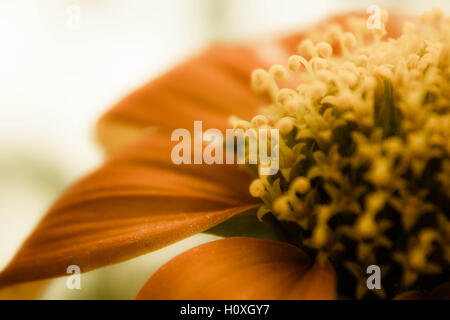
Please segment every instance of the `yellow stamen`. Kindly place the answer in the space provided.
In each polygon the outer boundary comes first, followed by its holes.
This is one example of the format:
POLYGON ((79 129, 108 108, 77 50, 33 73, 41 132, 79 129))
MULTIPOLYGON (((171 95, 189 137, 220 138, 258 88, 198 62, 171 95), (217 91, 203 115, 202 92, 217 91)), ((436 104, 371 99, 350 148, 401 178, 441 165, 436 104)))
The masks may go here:
POLYGON ((269 94, 273 102, 249 122, 234 121, 234 127, 261 127, 278 128, 281 134, 278 149, 280 156, 280 172, 274 177, 259 176, 250 186, 251 195, 262 199, 264 203, 260 210, 261 215, 271 211, 277 219, 295 223, 303 232, 298 244, 310 246, 323 256, 342 256, 361 268, 370 264, 377 264, 379 250, 392 250, 384 254, 383 264, 398 263, 404 268, 403 281, 409 286, 422 275, 439 274, 450 261, 450 226, 448 206, 450 197, 450 18, 444 18, 442 10, 434 9, 421 16, 424 25, 408 22, 404 24, 402 35, 396 39, 386 39, 387 11, 381 11, 381 29, 368 30, 364 19, 354 17, 348 20, 349 30, 337 25, 328 26, 324 32, 313 32, 298 45, 298 53, 288 58, 287 67, 295 73, 295 80, 285 83, 299 83, 296 88, 278 88, 290 75, 282 65, 275 65, 268 70, 256 69, 252 75, 252 86, 256 91, 269 94), (344 247, 349 238, 356 243, 353 247, 344 247))

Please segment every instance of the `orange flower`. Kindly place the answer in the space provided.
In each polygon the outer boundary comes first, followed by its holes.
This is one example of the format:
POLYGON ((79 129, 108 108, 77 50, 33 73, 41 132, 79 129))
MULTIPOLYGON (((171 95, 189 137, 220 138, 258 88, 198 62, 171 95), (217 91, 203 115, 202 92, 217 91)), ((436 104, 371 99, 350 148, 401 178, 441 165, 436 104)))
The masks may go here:
MULTIPOLYGON (((129 259, 161 248, 197 233, 205 231, 237 215, 257 207, 260 203, 248 194, 248 188, 253 178, 251 174, 235 166, 225 165, 176 166, 171 161, 170 133, 177 128, 190 128, 194 120, 202 120, 205 128, 226 129, 230 115, 248 120, 257 113, 258 108, 267 102, 264 97, 257 96, 249 90, 249 76, 255 68, 266 68, 274 62, 286 59, 305 34, 297 34, 267 43, 256 43, 252 45, 217 45, 148 84, 127 97, 105 115, 98 123, 98 138, 110 155, 104 165, 68 189, 53 206, 24 244, 13 260, 0 275, 0 287, 23 282, 64 275, 68 265, 78 265, 83 272, 129 259)), ((209 243, 193 249, 173 259, 156 272, 138 294, 139 299, 330 299, 337 298, 335 271, 326 259, 318 259, 315 263, 299 248, 283 242, 250 238, 230 238, 209 243)), ((392 36, 398 35, 400 20, 397 16, 387 27, 392 36)), ((345 16, 338 16, 327 22, 343 23, 345 16)))

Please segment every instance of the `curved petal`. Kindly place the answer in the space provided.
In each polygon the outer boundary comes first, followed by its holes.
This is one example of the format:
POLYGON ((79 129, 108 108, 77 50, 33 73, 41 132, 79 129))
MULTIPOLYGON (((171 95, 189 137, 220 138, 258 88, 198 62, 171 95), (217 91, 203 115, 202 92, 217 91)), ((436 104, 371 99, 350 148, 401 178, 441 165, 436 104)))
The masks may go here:
POLYGON ((433 290, 431 293, 431 299, 440 300, 450 300, 450 282, 445 282, 447 283, 442 284, 435 288, 433 290))
POLYGON ((50 284, 50 280, 43 280, 39 281, 36 281, 24 283, 19 284, 0 289, 0 300, 35 300, 40 298, 50 284))
MULTIPOLYGON (((242 45, 218 44, 212 47, 154 80, 123 99, 100 119, 97 128, 97 137, 101 144, 111 153, 139 137, 143 130, 156 126, 168 130, 190 126, 194 120, 202 120, 206 128, 214 128, 223 129, 229 125, 228 120, 229 116, 234 115, 244 119, 250 119, 256 114, 257 110, 267 102, 264 98, 251 92, 249 82, 251 72, 257 68, 265 68, 276 63, 285 63, 289 55, 295 53, 299 42, 310 32, 335 22, 345 27, 348 16, 357 15, 363 17, 368 15, 358 12, 335 15, 318 25, 301 32, 269 41, 258 41, 246 46, 242 45)), ((398 36, 405 17, 394 14, 389 20, 387 27, 389 35, 393 37, 398 36)))
POLYGON ((113 151, 135 138, 145 128, 156 126, 166 130, 190 127, 194 120, 202 120, 205 128, 211 128, 224 129, 229 126, 228 118, 233 115, 247 119, 255 115, 257 110, 265 103, 264 98, 250 91, 250 74, 255 68, 268 67, 249 46, 227 45, 223 44, 214 46, 149 83, 126 97, 101 118, 98 124, 97 131, 100 142, 109 150, 113 151))
POLYGON ((0 286, 14 283, 64 275, 69 265, 78 265, 83 272, 109 264, 116 263, 160 248, 199 232, 209 229, 236 214, 254 207, 255 203, 248 193, 248 185, 251 179, 248 173, 230 165, 203 165, 175 166, 170 159, 170 137, 162 134, 153 134, 145 137, 138 143, 119 156, 112 158, 101 168, 71 187, 51 209, 28 239, 12 261, 0 275, 0 286))
MULTIPOLYGON (((291 34, 280 39, 280 45, 288 52, 292 53, 297 51, 298 44, 311 32, 315 30, 319 30, 323 29, 327 26, 332 24, 336 24, 342 26, 344 31, 349 29, 347 23, 349 17, 353 17, 355 16, 365 18, 370 16, 368 14, 361 12, 353 12, 347 13, 334 15, 327 19, 323 22, 318 25, 298 33, 291 34)), ((406 20, 411 20, 411 17, 400 15, 395 13, 390 15, 386 26, 387 35, 390 37, 395 38, 401 35, 403 24, 406 20)))
POLYGON ((310 268, 309 257, 298 248, 288 244, 276 241, 248 238, 229 238, 211 242, 192 249, 176 257, 160 268, 143 287, 137 296, 137 299, 260 299, 268 300, 273 299, 334 299, 336 294, 336 288, 334 271, 330 265, 321 267, 317 264, 310 268))
POLYGON ((407 291, 403 293, 396 296, 393 300, 450 300, 450 282, 447 282, 440 285, 435 288, 429 293, 424 292, 416 290, 407 291))
POLYGON ((400 294, 393 298, 395 299, 392 300, 422 300, 426 299, 426 297, 425 293, 422 292, 417 290, 410 290, 412 291, 407 291, 400 294))

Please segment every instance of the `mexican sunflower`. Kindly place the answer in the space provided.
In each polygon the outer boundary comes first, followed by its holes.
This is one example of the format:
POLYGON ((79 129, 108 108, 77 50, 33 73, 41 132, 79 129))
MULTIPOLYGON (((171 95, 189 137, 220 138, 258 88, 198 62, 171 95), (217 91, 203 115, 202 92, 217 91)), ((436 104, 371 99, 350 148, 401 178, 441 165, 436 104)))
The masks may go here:
POLYGON ((375 297, 404 299, 449 297, 450 225, 450 19, 444 19, 441 9, 433 9, 416 20, 382 14, 379 27, 372 30, 366 26, 366 17, 359 15, 338 16, 311 30, 286 37, 244 45, 216 45, 131 94, 102 117, 98 125, 98 138, 109 155, 103 165, 67 190, 51 208, 8 266, 0 273, 0 286, 64 275, 69 265, 78 265, 83 272, 129 259, 163 247, 197 233, 206 231, 231 237, 201 245, 174 258, 158 270, 136 295, 140 299, 322 299, 375 297), (278 128, 281 136, 278 147, 280 171, 272 176, 264 176, 256 165, 174 165, 171 160, 171 132, 178 128, 191 128, 194 120, 202 120, 204 128, 278 128), (370 291, 366 285, 367 267, 374 265, 381 269, 381 287, 370 291), (254 230, 266 230, 259 239, 254 230))

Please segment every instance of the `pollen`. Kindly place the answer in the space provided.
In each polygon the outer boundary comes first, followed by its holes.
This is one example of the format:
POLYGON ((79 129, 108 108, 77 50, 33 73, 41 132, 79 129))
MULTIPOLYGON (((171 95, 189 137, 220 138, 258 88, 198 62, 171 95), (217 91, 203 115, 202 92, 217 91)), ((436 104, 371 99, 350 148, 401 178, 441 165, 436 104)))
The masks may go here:
POLYGON ((386 32, 387 11, 381 13, 382 29, 369 30, 364 21, 357 17, 349 18, 346 26, 331 25, 313 32, 300 43, 287 62, 288 71, 280 64, 265 70, 255 70, 252 76, 252 86, 257 92, 268 93, 272 101, 259 115, 244 124, 256 127, 278 128, 280 132, 280 171, 274 176, 260 176, 250 184, 250 194, 264 202, 259 212, 270 212, 281 222, 297 228, 297 246, 314 250, 320 258, 327 257, 339 269, 351 265, 363 270, 376 263, 386 269, 386 275, 395 280, 384 288, 388 295, 394 295, 399 288, 413 288, 419 282, 422 286, 429 279, 449 279, 450 251, 450 18, 445 18, 441 9, 435 8, 423 14, 419 22, 405 22, 402 33, 397 39, 389 38, 386 32), (284 83, 290 83, 290 87, 279 87, 284 83))
POLYGON ((311 57, 315 56, 316 50, 316 48, 313 41, 310 39, 305 39, 299 44, 298 49, 300 55, 306 57, 311 57))
POLYGON ((270 68, 270 73, 274 79, 274 80, 278 81, 282 81, 286 79, 287 77, 287 72, 285 68, 283 66, 279 65, 275 65, 270 68))
POLYGON ((255 179, 250 185, 249 190, 250 194, 254 197, 261 197, 266 193, 266 189, 262 179, 255 179))
POLYGON ((324 41, 317 44, 317 49, 318 53, 321 58, 329 58, 332 54, 332 49, 331 45, 327 42, 324 41))
POLYGON ((252 87, 253 87, 255 91, 263 92, 267 90, 268 90, 270 82, 270 77, 267 71, 266 71, 262 69, 256 69, 252 74, 252 87))
POLYGON ((263 127, 268 124, 268 119, 263 115, 257 115, 251 120, 251 124, 255 127, 258 128, 263 127))
POLYGON ((281 134, 283 135, 287 135, 288 134, 293 130, 294 126, 294 120, 290 117, 284 117, 277 121, 275 128, 279 129, 281 134))
POLYGON ((292 183, 290 189, 300 194, 306 194, 310 189, 310 182, 308 178, 304 177, 297 177, 292 183))
POLYGON ((279 217, 282 218, 287 218, 291 213, 291 208, 289 204, 289 198, 286 196, 281 196, 274 201, 273 206, 274 213, 279 217))

